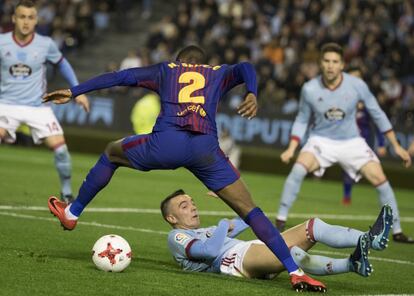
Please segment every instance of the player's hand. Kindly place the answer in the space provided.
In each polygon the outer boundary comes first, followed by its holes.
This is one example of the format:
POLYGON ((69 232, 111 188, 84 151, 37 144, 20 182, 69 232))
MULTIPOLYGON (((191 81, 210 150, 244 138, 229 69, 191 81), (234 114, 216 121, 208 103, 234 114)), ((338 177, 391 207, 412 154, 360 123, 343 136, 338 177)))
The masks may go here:
POLYGON ((234 230, 235 226, 234 222, 231 220, 229 220, 229 225, 228 234, 232 232, 234 230))
POLYGON ((72 96, 72 93, 70 89, 62 89, 46 94, 43 98, 41 103, 52 102, 56 104, 63 104, 67 103, 71 100, 72 96))
POLYGON ((414 156, 414 141, 413 141, 410 146, 408 150, 408 151, 411 156, 414 156))
POLYGON ((406 150, 400 146, 396 146, 398 147, 394 147, 395 152, 403 161, 404 166, 407 168, 411 166, 411 158, 407 150, 406 150))
POLYGON ((283 163, 288 164, 294 155, 294 153, 295 151, 291 149, 288 149, 286 150, 282 153, 280 157, 283 163))
POLYGON ((387 151, 386 147, 378 147, 376 150, 377 155, 380 157, 385 157, 387 155, 387 151))
POLYGON ((243 117, 248 117, 246 118, 250 119, 256 116, 258 107, 257 102, 256 96, 252 93, 248 93, 245 98, 243 102, 238 106, 238 114, 239 114, 243 117))
POLYGON ((89 113, 90 109, 90 104, 88 99, 87 96, 82 94, 76 97, 75 100, 77 104, 81 105, 85 112, 89 113))

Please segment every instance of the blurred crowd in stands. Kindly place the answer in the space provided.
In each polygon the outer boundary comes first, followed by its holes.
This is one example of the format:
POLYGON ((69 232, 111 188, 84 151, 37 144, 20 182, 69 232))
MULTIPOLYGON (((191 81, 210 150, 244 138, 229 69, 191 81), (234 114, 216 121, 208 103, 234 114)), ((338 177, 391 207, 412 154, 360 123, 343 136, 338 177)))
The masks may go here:
POLYGON ((167 59, 183 45, 192 44, 200 44, 209 54, 209 64, 230 63, 247 60, 255 64, 259 79, 259 96, 263 109, 279 111, 287 114, 296 112, 301 84, 318 74, 318 51, 321 44, 332 40, 344 46, 346 65, 351 66, 359 66, 363 70, 364 78, 388 115, 394 121, 404 121, 409 127, 414 125, 414 2, 410 0, 393 1, 371 0, 237 0, 187 0, 177 2, 176 10, 151 27, 150 35, 145 53, 150 64, 167 59))
MULTIPOLYGON (((97 37, 101 33, 108 29, 110 22, 110 16, 109 11, 113 11, 119 1, 115 0, 90 0, 86 1, 80 0, 61 0, 57 1, 45 0, 37 0, 35 2, 38 8, 38 19, 37 32, 43 35, 47 35, 52 37, 62 51, 65 52, 75 48, 82 48, 88 41, 97 37)), ((13 30, 12 17, 15 5, 20 1, 16 0, 0 0, 0 32, 7 32, 13 30)))
MULTIPOLYGON (((344 46, 346 65, 358 66, 363 70, 364 78, 388 115, 393 122, 403 122, 408 127, 414 127, 414 2, 410 0, 215 0, 176 0, 168 2, 173 10, 157 22, 151 17, 156 5, 163 5, 163 1, 99 0, 63 0, 55 1, 39 0, 39 33, 52 36, 63 51, 81 47, 90 39, 98 38, 110 25, 110 16, 115 19, 114 26, 124 32, 133 18, 128 18, 128 12, 138 7, 141 11, 140 18, 148 20, 148 26, 142 29, 149 35, 146 45, 131 44, 132 50, 124 49, 128 54, 121 63, 110 63, 107 70, 115 70, 155 63, 173 58, 178 49, 187 44, 200 44, 209 55, 209 64, 232 63, 248 60, 255 64, 259 79, 259 98, 262 109, 290 114, 297 112, 300 87, 306 81, 318 74, 318 54, 320 45, 331 40, 344 46)), ((0 0, 0 33, 12 29, 11 16, 16 0, 0 0)), ((232 106, 241 98, 237 91, 229 101, 232 106)))

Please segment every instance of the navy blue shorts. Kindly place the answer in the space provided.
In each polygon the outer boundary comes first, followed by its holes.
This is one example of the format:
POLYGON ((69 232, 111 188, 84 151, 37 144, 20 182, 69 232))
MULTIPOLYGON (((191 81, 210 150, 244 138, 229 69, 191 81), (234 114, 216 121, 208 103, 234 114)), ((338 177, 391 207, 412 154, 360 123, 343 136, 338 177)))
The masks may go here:
POLYGON ((125 138, 122 142, 122 147, 126 156, 135 169, 146 171, 157 169, 176 169, 180 167, 184 167, 191 171, 206 187, 213 191, 217 191, 233 183, 241 177, 238 171, 220 149, 217 138, 213 135, 194 133, 183 131, 164 131, 143 135, 136 135, 125 138))

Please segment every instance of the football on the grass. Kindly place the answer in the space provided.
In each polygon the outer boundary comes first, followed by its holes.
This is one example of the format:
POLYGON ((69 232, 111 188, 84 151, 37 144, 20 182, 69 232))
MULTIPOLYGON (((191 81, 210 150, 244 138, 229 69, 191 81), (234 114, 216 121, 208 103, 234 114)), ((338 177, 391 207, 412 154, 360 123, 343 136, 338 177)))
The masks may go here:
POLYGON ((120 272, 127 268, 131 261, 131 256, 132 254, 130 246, 125 239, 118 235, 111 234, 103 236, 97 240, 92 249, 92 259, 98 269, 105 271, 112 272, 120 272))

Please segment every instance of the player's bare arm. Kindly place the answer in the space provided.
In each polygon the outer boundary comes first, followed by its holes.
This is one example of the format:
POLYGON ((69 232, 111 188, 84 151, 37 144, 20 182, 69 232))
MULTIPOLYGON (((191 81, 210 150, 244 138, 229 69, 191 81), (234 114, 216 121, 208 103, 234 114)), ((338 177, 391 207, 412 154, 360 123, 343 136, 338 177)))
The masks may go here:
POLYGON ((251 119, 256 116, 258 107, 257 105, 257 101, 256 96, 252 93, 248 93, 245 97, 244 101, 238 106, 238 115, 239 113, 242 117, 246 117, 249 119, 251 119))
POLYGON ((390 130, 392 131, 388 131, 385 135, 389 141, 392 145, 395 152, 403 161, 403 165, 407 168, 411 166, 411 159, 410 155, 407 150, 406 150, 402 147, 401 146, 397 140, 394 131, 390 130))

